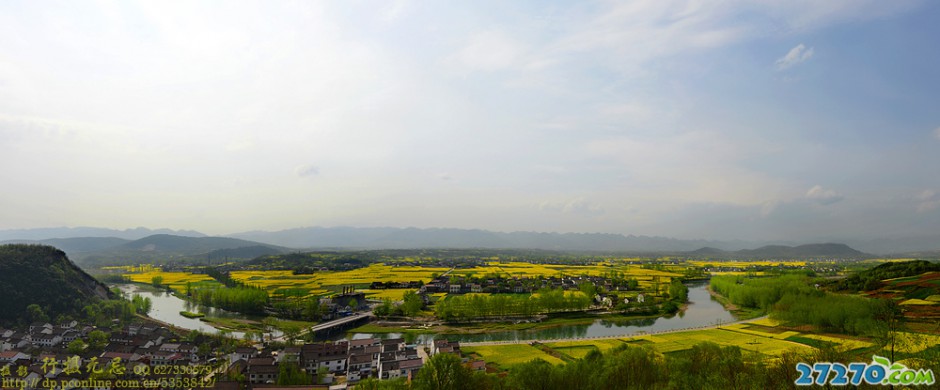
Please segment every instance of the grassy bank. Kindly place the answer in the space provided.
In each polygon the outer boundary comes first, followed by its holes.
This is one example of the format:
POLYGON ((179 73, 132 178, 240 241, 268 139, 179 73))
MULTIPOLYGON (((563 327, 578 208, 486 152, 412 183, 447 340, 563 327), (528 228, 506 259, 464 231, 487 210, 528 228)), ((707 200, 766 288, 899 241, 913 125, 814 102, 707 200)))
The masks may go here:
POLYGON ((739 320, 744 320, 753 319, 768 314, 760 309, 750 308, 742 308, 734 304, 726 297, 716 292, 708 285, 707 290, 713 298, 725 307, 725 309, 732 313, 735 318, 739 320))
POLYGON ((494 322, 438 325, 428 327, 416 326, 383 325, 374 323, 368 324, 349 330, 353 333, 371 333, 375 334, 398 333, 423 334, 475 334, 525 330, 539 330, 567 326, 589 325, 598 320, 615 321, 622 321, 649 318, 656 318, 660 316, 627 316, 616 314, 597 315, 581 313, 563 313, 550 315, 548 319, 538 322, 494 322))
MULTIPOLYGON (((266 326, 263 321, 244 319, 231 318, 209 317, 199 319, 217 328, 243 332, 261 332, 266 331, 266 326)), ((287 320, 275 320, 270 322, 275 328, 282 331, 288 327, 295 327, 301 329, 314 326, 313 322, 287 320)))

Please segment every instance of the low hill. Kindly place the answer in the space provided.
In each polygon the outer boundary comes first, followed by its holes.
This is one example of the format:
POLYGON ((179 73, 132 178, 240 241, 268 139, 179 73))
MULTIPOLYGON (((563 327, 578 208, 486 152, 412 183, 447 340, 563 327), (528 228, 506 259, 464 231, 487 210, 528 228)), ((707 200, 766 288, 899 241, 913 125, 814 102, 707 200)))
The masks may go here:
POLYGON ((685 253, 685 255, 696 257, 719 258, 741 258, 764 259, 809 258, 863 258, 871 256, 854 249, 844 244, 832 243, 823 244, 811 244, 795 246, 775 245, 769 245, 754 249, 747 249, 736 251, 724 251, 709 247, 704 247, 697 250, 685 253))
POLYGON ((0 230, 0 240, 5 241, 9 241, 16 240, 41 241, 53 238, 73 238, 96 237, 106 237, 119 238, 127 240, 134 240, 157 234, 171 234, 180 236, 205 237, 206 235, 196 231, 188 230, 152 229, 141 227, 123 230, 91 227, 54 227, 52 228, 18 229, 4 230, 0 230))
POLYGON ((792 247, 776 245, 766 246, 752 250, 742 250, 735 253, 747 256, 765 258, 786 258, 819 257, 854 258, 865 257, 865 253, 856 250, 844 244, 829 243, 823 244, 809 244, 792 247))
POLYGON ((915 260, 917 261, 894 262, 888 262, 867 270, 856 273, 846 278, 840 280, 834 283, 833 288, 840 291, 870 291, 882 287, 884 280, 894 279, 915 276, 930 272, 940 272, 940 263, 931 262, 923 260, 915 260))
POLYGON ((249 247, 263 245, 256 242, 238 239, 223 237, 189 237, 164 234, 157 234, 126 243, 116 248, 118 250, 130 250, 148 252, 170 252, 180 254, 192 254, 207 253, 216 250, 249 247))
POLYGON ((262 256, 274 255, 277 254, 282 253, 282 251, 273 247, 264 245, 253 245, 255 246, 240 247, 236 248, 220 249, 215 250, 208 253, 207 257, 214 259, 253 259, 262 256))
POLYGON ((164 264, 175 263, 208 265, 235 259, 250 259, 255 257, 287 252, 289 249, 245 240, 223 237, 192 237, 163 234, 157 234, 121 244, 117 246, 97 251, 76 253, 75 262, 83 267, 94 267, 106 265, 116 265, 150 263, 164 264))
POLYGON ((53 246, 65 252, 73 255, 77 253, 100 251, 116 247, 129 242, 129 240, 113 237, 76 237, 72 238, 56 238, 40 240, 9 240, 1 243, 4 244, 14 244, 12 243, 46 245, 53 246))
POLYGON ((64 252, 51 246, 18 244, 0 245, 0 298, 0 322, 10 323, 26 315, 26 307, 31 304, 36 304, 42 307, 46 313, 52 315, 78 312, 85 304, 110 297, 108 288, 87 274, 70 261, 64 252))
POLYGON ((704 247, 694 251, 688 252, 688 255, 693 256, 718 256, 727 255, 733 252, 724 251, 716 248, 710 247, 704 247))

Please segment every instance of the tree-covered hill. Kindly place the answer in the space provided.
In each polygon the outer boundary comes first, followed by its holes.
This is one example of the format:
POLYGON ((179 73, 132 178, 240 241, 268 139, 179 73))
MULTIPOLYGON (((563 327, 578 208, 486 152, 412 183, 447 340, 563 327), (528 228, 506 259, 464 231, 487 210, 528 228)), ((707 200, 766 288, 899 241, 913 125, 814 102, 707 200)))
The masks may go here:
POLYGON ((12 245, 0 245, 0 323, 14 323, 26 316, 28 305, 38 304, 49 317, 54 319, 56 315, 77 313, 85 305, 109 297, 108 288, 87 274, 70 261, 64 252, 53 247, 40 245, 10 244, 12 245))
POLYGON ((834 284, 833 289, 839 291, 867 291, 874 290, 882 286, 882 280, 920 275, 927 272, 940 272, 940 263, 936 263, 923 260, 915 260, 917 261, 893 262, 885 263, 871 269, 859 272, 839 281, 834 284))
POLYGON ((822 244, 809 244, 797 246, 769 245, 754 249, 747 249, 736 251, 723 251, 719 249, 710 247, 705 247, 683 254, 694 257, 717 258, 778 259, 801 258, 831 258, 854 259, 865 258, 871 256, 843 244, 833 243, 824 243, 822 244))

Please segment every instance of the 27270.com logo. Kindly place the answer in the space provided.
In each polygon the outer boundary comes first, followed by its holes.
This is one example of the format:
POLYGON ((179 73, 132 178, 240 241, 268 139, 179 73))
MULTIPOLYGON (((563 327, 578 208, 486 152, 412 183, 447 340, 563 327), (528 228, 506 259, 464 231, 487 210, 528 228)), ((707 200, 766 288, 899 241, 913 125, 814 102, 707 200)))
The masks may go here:
POLYGON ((824 385, 828 383, 832 385, 858 385, 864 382, 871 385, 931 385, 935 383, 934 372, 929 369, 912 370, 900 363, 892 363, 888 358, 874 355, 871 363, 851 363, 847 366, 841 363, 818 362, 811 365, 801 362, 796 365, 796 370, 801 374, 794 384, 801 386, 815 385, 824 385))

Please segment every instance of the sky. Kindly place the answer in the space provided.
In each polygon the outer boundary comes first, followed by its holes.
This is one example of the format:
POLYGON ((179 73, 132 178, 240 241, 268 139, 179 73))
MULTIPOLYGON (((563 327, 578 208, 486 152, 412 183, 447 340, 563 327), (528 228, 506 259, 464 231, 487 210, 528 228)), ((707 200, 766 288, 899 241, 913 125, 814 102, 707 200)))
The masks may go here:
POLYGON ((925 1, 805 0, 761 1, 377 1, 158 1, 3 1, 0 10, 0 229, 76 226, 194 229, 209 234, 315 226, 480 228, 497 231, 596 232, 708 239, 795 240, 918 236, 940 232, 940 49, 940 3, 925 1))

